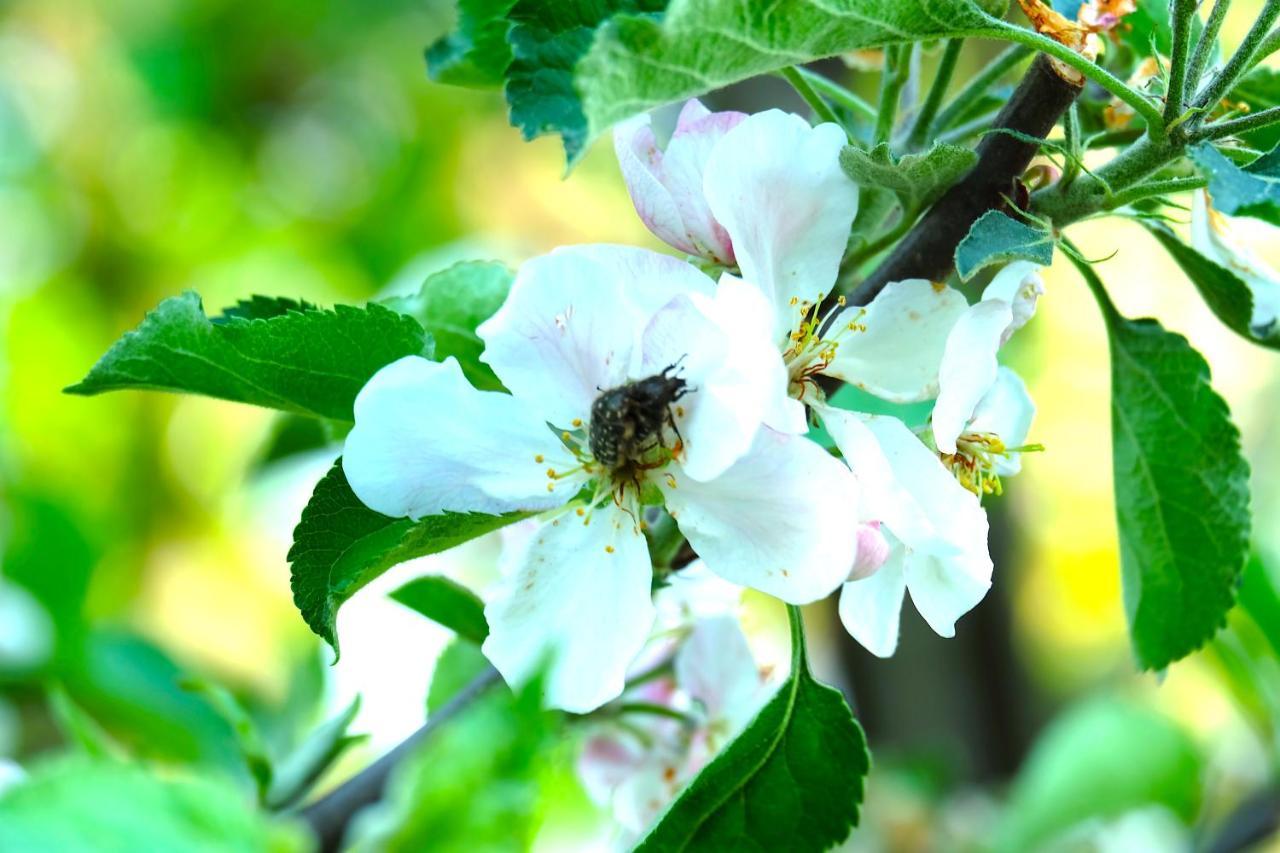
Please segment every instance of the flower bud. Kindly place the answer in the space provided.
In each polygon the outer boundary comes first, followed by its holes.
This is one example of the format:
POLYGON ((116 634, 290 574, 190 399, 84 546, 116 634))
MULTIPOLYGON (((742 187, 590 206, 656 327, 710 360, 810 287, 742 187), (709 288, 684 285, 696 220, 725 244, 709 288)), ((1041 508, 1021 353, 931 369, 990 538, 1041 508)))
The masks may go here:
POLYGON ((889 556, 890 546, 884 535, 880 530, 880 522, 874 521, 859 525, 856 533, 857 541, 857 555, 849 577, 850 581, 862 580, 871 576, 882 566, 889 556))

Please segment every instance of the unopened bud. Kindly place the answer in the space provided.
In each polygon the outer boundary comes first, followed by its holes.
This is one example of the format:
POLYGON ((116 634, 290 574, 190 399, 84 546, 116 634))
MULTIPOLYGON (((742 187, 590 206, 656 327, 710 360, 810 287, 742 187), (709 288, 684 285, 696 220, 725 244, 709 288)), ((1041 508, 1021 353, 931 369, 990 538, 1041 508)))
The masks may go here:
POLYGON ((871 576, 882 566, 889 556, 890 546, 884 535, 880 530, 880 521, 860 524, 856 532, 857 542, 857 555, 849 577, 850 581, 862 580, 871 576))

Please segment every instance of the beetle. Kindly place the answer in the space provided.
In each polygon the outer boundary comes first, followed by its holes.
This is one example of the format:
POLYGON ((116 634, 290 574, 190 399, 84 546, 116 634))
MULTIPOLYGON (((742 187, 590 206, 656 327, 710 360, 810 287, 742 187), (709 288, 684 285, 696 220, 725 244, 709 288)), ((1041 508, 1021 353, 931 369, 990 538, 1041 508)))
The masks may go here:
POLYGON ((595 459, 609 469, 617 469, 635 461, 646 452, 662 442, 662 429, 668 424, 676 431, 672 406, 689 391, 686 381, 674 373, 680 362, 676 362, 658 374, 604 391, 592 404, 589 431, 589 447, 595 459))

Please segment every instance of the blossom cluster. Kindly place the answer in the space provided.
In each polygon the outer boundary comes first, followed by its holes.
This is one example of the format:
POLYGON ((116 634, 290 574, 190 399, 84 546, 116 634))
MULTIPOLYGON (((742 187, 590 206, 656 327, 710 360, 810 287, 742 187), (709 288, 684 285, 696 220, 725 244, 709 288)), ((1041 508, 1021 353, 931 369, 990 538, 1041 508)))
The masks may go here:
POLYGON ((1035 266, 1013 262, 1000 271, 974 304, 955 288, 925 280, 892 281, 865 307, 847 306, 836 294, 860 189, 839 167, 844 130, 774 110, 753 115, 712 111, 690 100, 664 145, 646 115, 619 126, 614 137, 619 163, 639 216, 655 235, 688 258, 618 245, 568 246, 524 263, 502 308, 478 328, 486 361, 509 393, 476 390, 453 359, 404 358, 378 371, 359 395, 343 458, 344 472, 358 497, 377 512, 414 519, 448 512, 536 512, 538 525, 487 602, 484 653, 509 682, 520 682, 542 671, 548 704, 575 712, 590 712, 621 696, 659 621, 654 591, 689 569, 655 578, 648 528, 659 522, 677 525, 705 572, 799 605, 840 593, 839 617, 852 636, 877 656, 893 654, 905 595, 942 637, 985 596, 993 577, 982 498, 1018 469, 1034 409, 1023 380, 997 360, 998 349, 1033 315, 1042 286, 1035 266), (830 392, 842 382, 890 404, 936 401, 925 425, 834 404, 830 392))

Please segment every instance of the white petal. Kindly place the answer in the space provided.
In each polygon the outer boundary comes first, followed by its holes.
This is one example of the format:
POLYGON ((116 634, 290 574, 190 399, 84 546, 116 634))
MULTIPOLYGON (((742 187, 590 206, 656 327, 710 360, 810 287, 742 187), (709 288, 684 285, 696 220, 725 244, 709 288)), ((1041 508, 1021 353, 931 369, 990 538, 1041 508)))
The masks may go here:
POLYGON ((697 560, 670 575, 668 585, 656 592, 655 599, 660 627, 668 629, 689 625, 698 619, 735 614, 739 609, 742 593, 742 587, 725 580, 709 570, 701 560, 697 560))
POLYGON ((842 623, 851 636, 872 653, 880 657, 890 657, 898 644, 900 619, 906 584, 903 566, 906 549, 899 545, 892 550, 888 559, 876 574, 867 578, 845 583, 842 588, 839 601, 839 615, 842 623))
POLYGON ((807 603, 824 597, 844 581, 853 565, 856 549, 857 486, 847 467, 809 439, 761 429, 749 453, 714 481, 699 483, 673 469, 673 483, 660 482, 668 508, 686 537, 710 570, 735 583, 750 586, 793 604, 807 603))
POLYGON ((615 150, 621 172, 638 215, 651 232, 669 245, 691 254, 697 253, 692 241, 686 232, 680 212, 670 190, 663 184, 663 153, 659 148, 651 127, 650 115, 645 113, 619 124, 614 131, 615 150))
POLYGON ((1009 303, 1011 308, 1011 320, 1003 333, 1001 343, 1005 343, 1013 333, 1024 326, 1035 313, 1039 297, 1044 293, 1043 281, 1039 273, 1042 268, 1031 261, 1018 261, 1006 265, 992 280, 983 292, 982 301, 1000 300, 1009 303))
MULTIPOLYGON (((832 291, 857 208, 857 187, 841 170, 837 156, 847 140, 843 131, 833 123, 811 127, 803 118, 774 109, 751 116, 725 135, 713 151, 706 168, 704 187, 711 211, 728 232, 744 279, 761 289, 777 306, 779 319, 791 317, 790 298, 814 301, 819 293, 832 291)), ((774 332, 777 337, 791 330, 781 322, 774 332)))
POLYGON ((748 451, 761 423, 787 396, 788 377, 784 363, 767 330, 771 309, 755 289, 727 276, 711 299, 695 293, 677 297, 654 316, 643 338, 644 362, 640 374, 653 375, 670 365, 679 364, 679 375, 688 383, 688 392, 674 408, 676 425, 685 446, 681 462, 687 476, 704 481, 718 476, 748 451))
POLYGON ((986 548, 987 527, 984 514, 982 527, 968 531, 969 547, 946 554, 926 551, 913 551, 906 556, 905 572, 908 590, 917 609, 935 632, 943 637, 954 637, 955 622, 980 602, 991 585, 992 567, 986 548))
POLYGON ((862 312, 855 308, 846 309, 836 320, 841 325, 832 337, 838 342, 835 359, 824 372, 884 399, 897 402, 911 402, 932 398, 938 394, 938 374, 947 335, 969 306, 962 294, 950 287, 941 287, 921 278, 888 284, 862 312), (850 323, 856 323, 859 328, 849 329, 850 323))
POLYGON ((1191 214, 1191 239, 1193 247, 1213 260, 1231 270, 1245 282, 1253 295, 1253 310, 1250 323, 1253 334, 1264 339, 1280 336, 1280 278, 1275 269, 1260 258, 1243 243, 1233 239, 1231 220, 1211 207, 1207 190, 1194 193, 1191 214))
POLYGON ((547 469, 569 470, 577 463, 543 421, 518 400, 503 393, 477 391, 467 382, 454 358, 438 363, 410 355, 377 371, 354 401, 355 425, 345 440, 342 466, 353 491, 368 507, 389 516, 418 518, 447 511, 497 513, 519 509, 536 510, 558 506, 571 498, 584 482, 580 475, 550 481, 547 469))
POLYGON ((564 247, 529 261, 522 267, 502 308, 477 329, 486 346, 483 358, 513 394, 540 411, 545 419, 563 428, 576 418, 586 419, 597 395, 633 377, 640 364, 639 338, 651 314, 677 294, 690 291, 710 293, 714 285, 709 278, 682 260, 641 249, 619 246, 599 245, 564 247))
POLYGON ((709 720, 725 719, 736 712, 743 705, 754 705, 761 690, 761 679, 750 648, 737 618, 728 616, 700 620, 677 654, 674 663, 677 684, 694 698, 701 702, 709 720))
POLYGON ((583 714, 617 697, 623 690, 627 668, 644 644, 655 615, 650 594, 652 574, 647 546, 631 517, 609 502, 587 515, 587 522, 568 512, 547 523, 532 542, 518 571, 500 583, 496 595, 484 609, 491 629, 482 650, 509 683, 525 682, 546 665, 545 686, 547 705, 583 714))
POLYGON ((1011 304, 1003 300, 986 300, 969 307, 948 336, 939 374, 939 393, 932 415, 932 425, 936 446, 944 453, 956 453, 956 440, 972 417, 977 405, 997 378, 997 354, 1005 331, 1012 321, 1011 304))
MULTIPOLYGON (((1000 437, 1004 444, 1009 447, 1022 446, 1026 441, 1035 412, 1035 405, 1021 377, 1011 369, 1001 365, 995 382, 978 405, 967 430, 976 433, 992 433, 1000 437)), ((996 463, 996 473, 1005 476, 1016 474, 1020 469, 1020 453, 1012 453, 996 463)))

